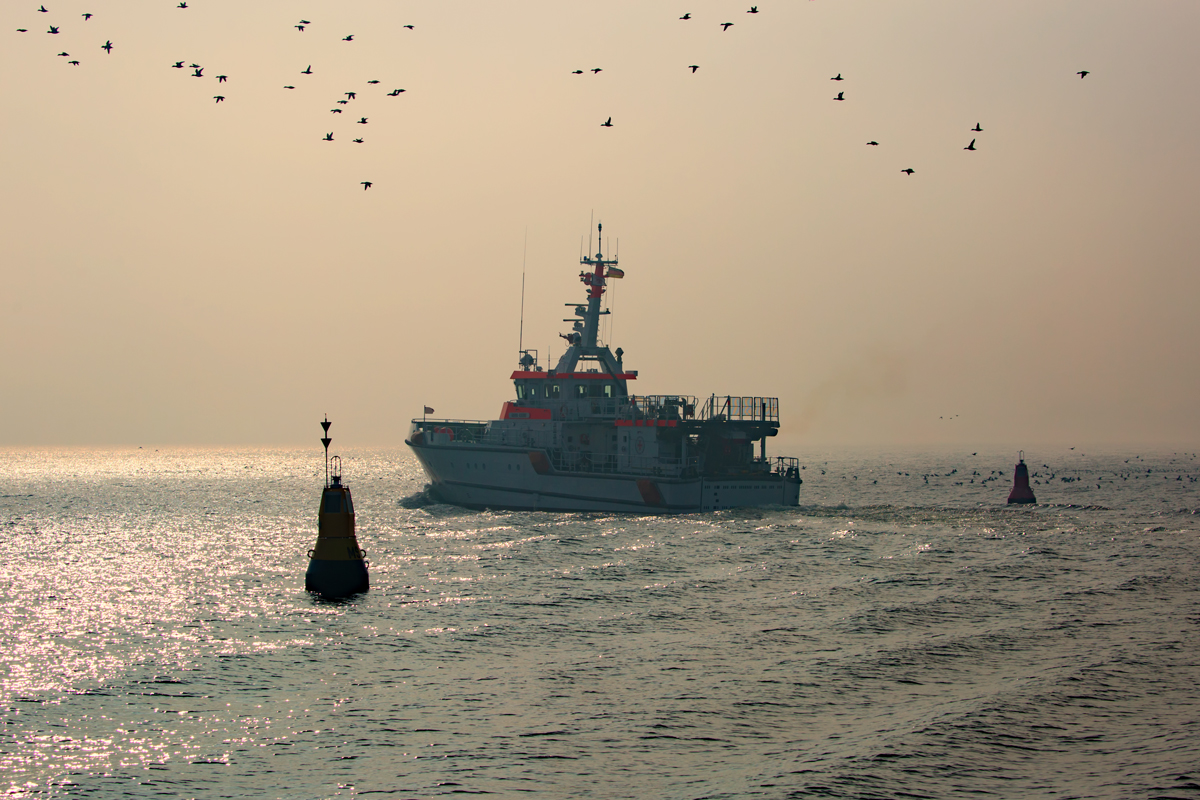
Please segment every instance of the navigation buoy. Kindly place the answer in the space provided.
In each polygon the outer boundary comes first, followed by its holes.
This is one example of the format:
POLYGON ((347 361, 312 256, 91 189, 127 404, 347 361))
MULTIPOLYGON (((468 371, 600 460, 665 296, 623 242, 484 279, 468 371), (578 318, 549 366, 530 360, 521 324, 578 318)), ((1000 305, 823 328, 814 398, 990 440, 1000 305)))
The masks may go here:
POLYGON ((1019 452, 1019 463, 1015 466, 1014 483, 1008 498, 1008 504, 1033 504, 1037 502, 1030 486, 1028 469, 1023 460, 1023 451, 1019 452))
POLYGON ((321 440, 325 448, 326 478, 319 511, 319 529, 315 547, 309 551, 310 560, 305 577, 305 590, 330 598, 339 598, 369 590, 368 563, 365 559, 365 554, 358 546, 355 530, 355 516, 350 488, 342 483, 340 456, 333 456, 332 463, 327 451, 331 440, 328 436, 330 422, 326 419, 321 423, 326 435, 321 440))

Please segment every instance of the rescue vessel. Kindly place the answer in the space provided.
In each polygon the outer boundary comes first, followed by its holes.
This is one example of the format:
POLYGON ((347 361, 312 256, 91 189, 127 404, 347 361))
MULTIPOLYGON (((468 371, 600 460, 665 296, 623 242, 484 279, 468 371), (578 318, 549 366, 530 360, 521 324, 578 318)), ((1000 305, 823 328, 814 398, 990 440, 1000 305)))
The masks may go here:
POLYGON ((773 397, 710 394, 705 400, 689 395, 635 395, 628 389, 639 373, 624 366, 622 348, 613 352, 599 340, 600 317, 611 312, 601 307, 608 281, 625 276, 616 258, 604 258, 602 244, 594 256, 582 256, 580 278, 586 289, 586 303, 575 304, 572 331, 562 335, 567 347, 552 369, 541 367, 536 350, 519 350, 519 368, 512 373, 516 398, 504 402, 497 420, 413 419, 407 442, 427 474, 434 499, 463 507, 519 510, 658 513, 690 513, 749 506, 798 505, 801 481, 796 457, 767 457, 765 441, 779 430, 779 401, 773 397))

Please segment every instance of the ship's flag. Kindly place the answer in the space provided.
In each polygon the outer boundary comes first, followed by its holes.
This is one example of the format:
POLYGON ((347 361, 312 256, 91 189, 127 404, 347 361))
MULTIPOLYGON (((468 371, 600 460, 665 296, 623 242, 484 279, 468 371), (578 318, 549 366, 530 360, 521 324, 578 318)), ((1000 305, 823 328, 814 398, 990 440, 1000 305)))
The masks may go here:
POLYGON ((432 407, 426 406, 424 406, 424 414, 431 414, 435 413, 435 411, 432 407))
POLYGON ((609 278, 623 278, 624 273, 621 269, 613 267, 609 267, 605 277, 609 278))

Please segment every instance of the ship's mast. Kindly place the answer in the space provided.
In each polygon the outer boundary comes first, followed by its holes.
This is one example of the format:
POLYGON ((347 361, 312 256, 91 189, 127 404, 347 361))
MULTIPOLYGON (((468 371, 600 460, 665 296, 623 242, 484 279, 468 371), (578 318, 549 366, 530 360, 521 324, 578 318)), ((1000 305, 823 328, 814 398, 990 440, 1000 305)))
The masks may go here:
POLYGON ((602 223, 597 224, 598 233, 597 252, 594 258, 586 256, 581 260, 581 264, 592 267, 592 272, 581 272, 581 281, 590 288, 588 294, 588 304, 585 316, 581 343, 585 348, 597 347, 601 300, 605 290, 605 272, 608 266, 616 266, 618 262, 615 258, 608 260, 604 259, 602 251, 602 223))

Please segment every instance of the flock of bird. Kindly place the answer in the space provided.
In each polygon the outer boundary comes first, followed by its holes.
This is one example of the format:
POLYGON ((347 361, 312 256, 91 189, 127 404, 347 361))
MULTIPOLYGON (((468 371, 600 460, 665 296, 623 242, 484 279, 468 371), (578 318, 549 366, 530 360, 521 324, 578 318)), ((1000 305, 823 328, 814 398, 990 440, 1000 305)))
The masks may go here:
MULTIPOLYGON (((184 61, 177 61, 169 66, 176 69, 191 69, 190 77, 203 78, 205 68, 197 63, 191 63, 185 67, 184 61)), ((344 92, 345 99, 338 99, 335 105, 346 106, 358 96, 356 91, 344 92)), ((310 20, 302 19, 292 26, 302 34, 313 24, 310 20)), ((110 39, 99 46, 109 55, 113 53, 114 45, 110 39)), ((58 35, 61 30, 61 25, 48 25, 47 34, 58 35)), ((973 138, 963 149, 967 151, 976 151, 977 138, 973 138)), ((404 88, 398 88, 386 93, 387 97, 395 97, 405 92, 404 88)), ((723 22, 718 24, 724 33, 734 26, 735 22, 723 22)), ((335 142, 335 136, 332 130, 320 139, 325 142, 335 142)), ((839 102, 847 100, 844 90, 838 92, 832 99, 839 102)), ((308 76, 313 74, 312 64, 302 70, 298 70, 298 74, 308 76)), ((600 126, 606 128, 614 128, 613 118, 609 116, 600 126)), ((219 85, 228 82, 228 75, 214 75, 219 85)), ((916 173, 916 169, 909 167, 899 170, 908 177, 916 173)), ((213 95, 214 102, 220 104, 226 100, 226 94, 213 95)), ((682 21, 690 21, 696 19, 688 12, 677 18, 682 21)), ((350 140, 357 144, 364 144, 365 136, 356 136, 350 140)), ((756 16, 759 12, 758 6, 752 6, 745 12, 756 16)), ((96 16, 90 12, 81 14, 85 23, 96 16)), ((685 66, 694 74, 699 70, 700 65, 692 64, 685 66)), ((840 72, 829 80, 840 82, 846 80, 840 72)), ((354 33, 340 38, 344 42, 354 42, 354 33)), ((363 115, 355 124, 368 125, 369 119, 363 115)), ((187 0, 181 0, 175 8, 188 9, 187 0)), ((602 67, 594 67, 589 70, 594 76, 603 71, 602 67)), ((980 124, 976 124, 970 131, 978 133, 984 131, 980 124)), ((373 185, 371 181, 360 181, 365 191, 373 185)), ((336 107, 329 110, 334 114, 342 114, 344 109, 336 107)), ((41 13, 51 13, 43 4, 36 10, 41 13)), ((1087 70, 1076 72, 1082 79, 1091 73, 1087 70)), ((78 67, 82 62, 76 58, 67 63, 78 67)), ((869 146, 880 146, 880 142, 872 140, 865 143, 869 146)), ((366 84, 373 86, 380 84, 379 80, 371 79, 366 84)), ((586 71, 576 68, 570 74, 581 75, 586 71)), ((295 83, 282 86, 288 90, 296 89, 295 83)), ((63 51, 57 56, 70 58, 70 53, 63 51)), ((29 28, 17 28, 19 33, 29 33, 29 28)), ((407 24, 402 28, 412 31, 415 25, 407 24)))

